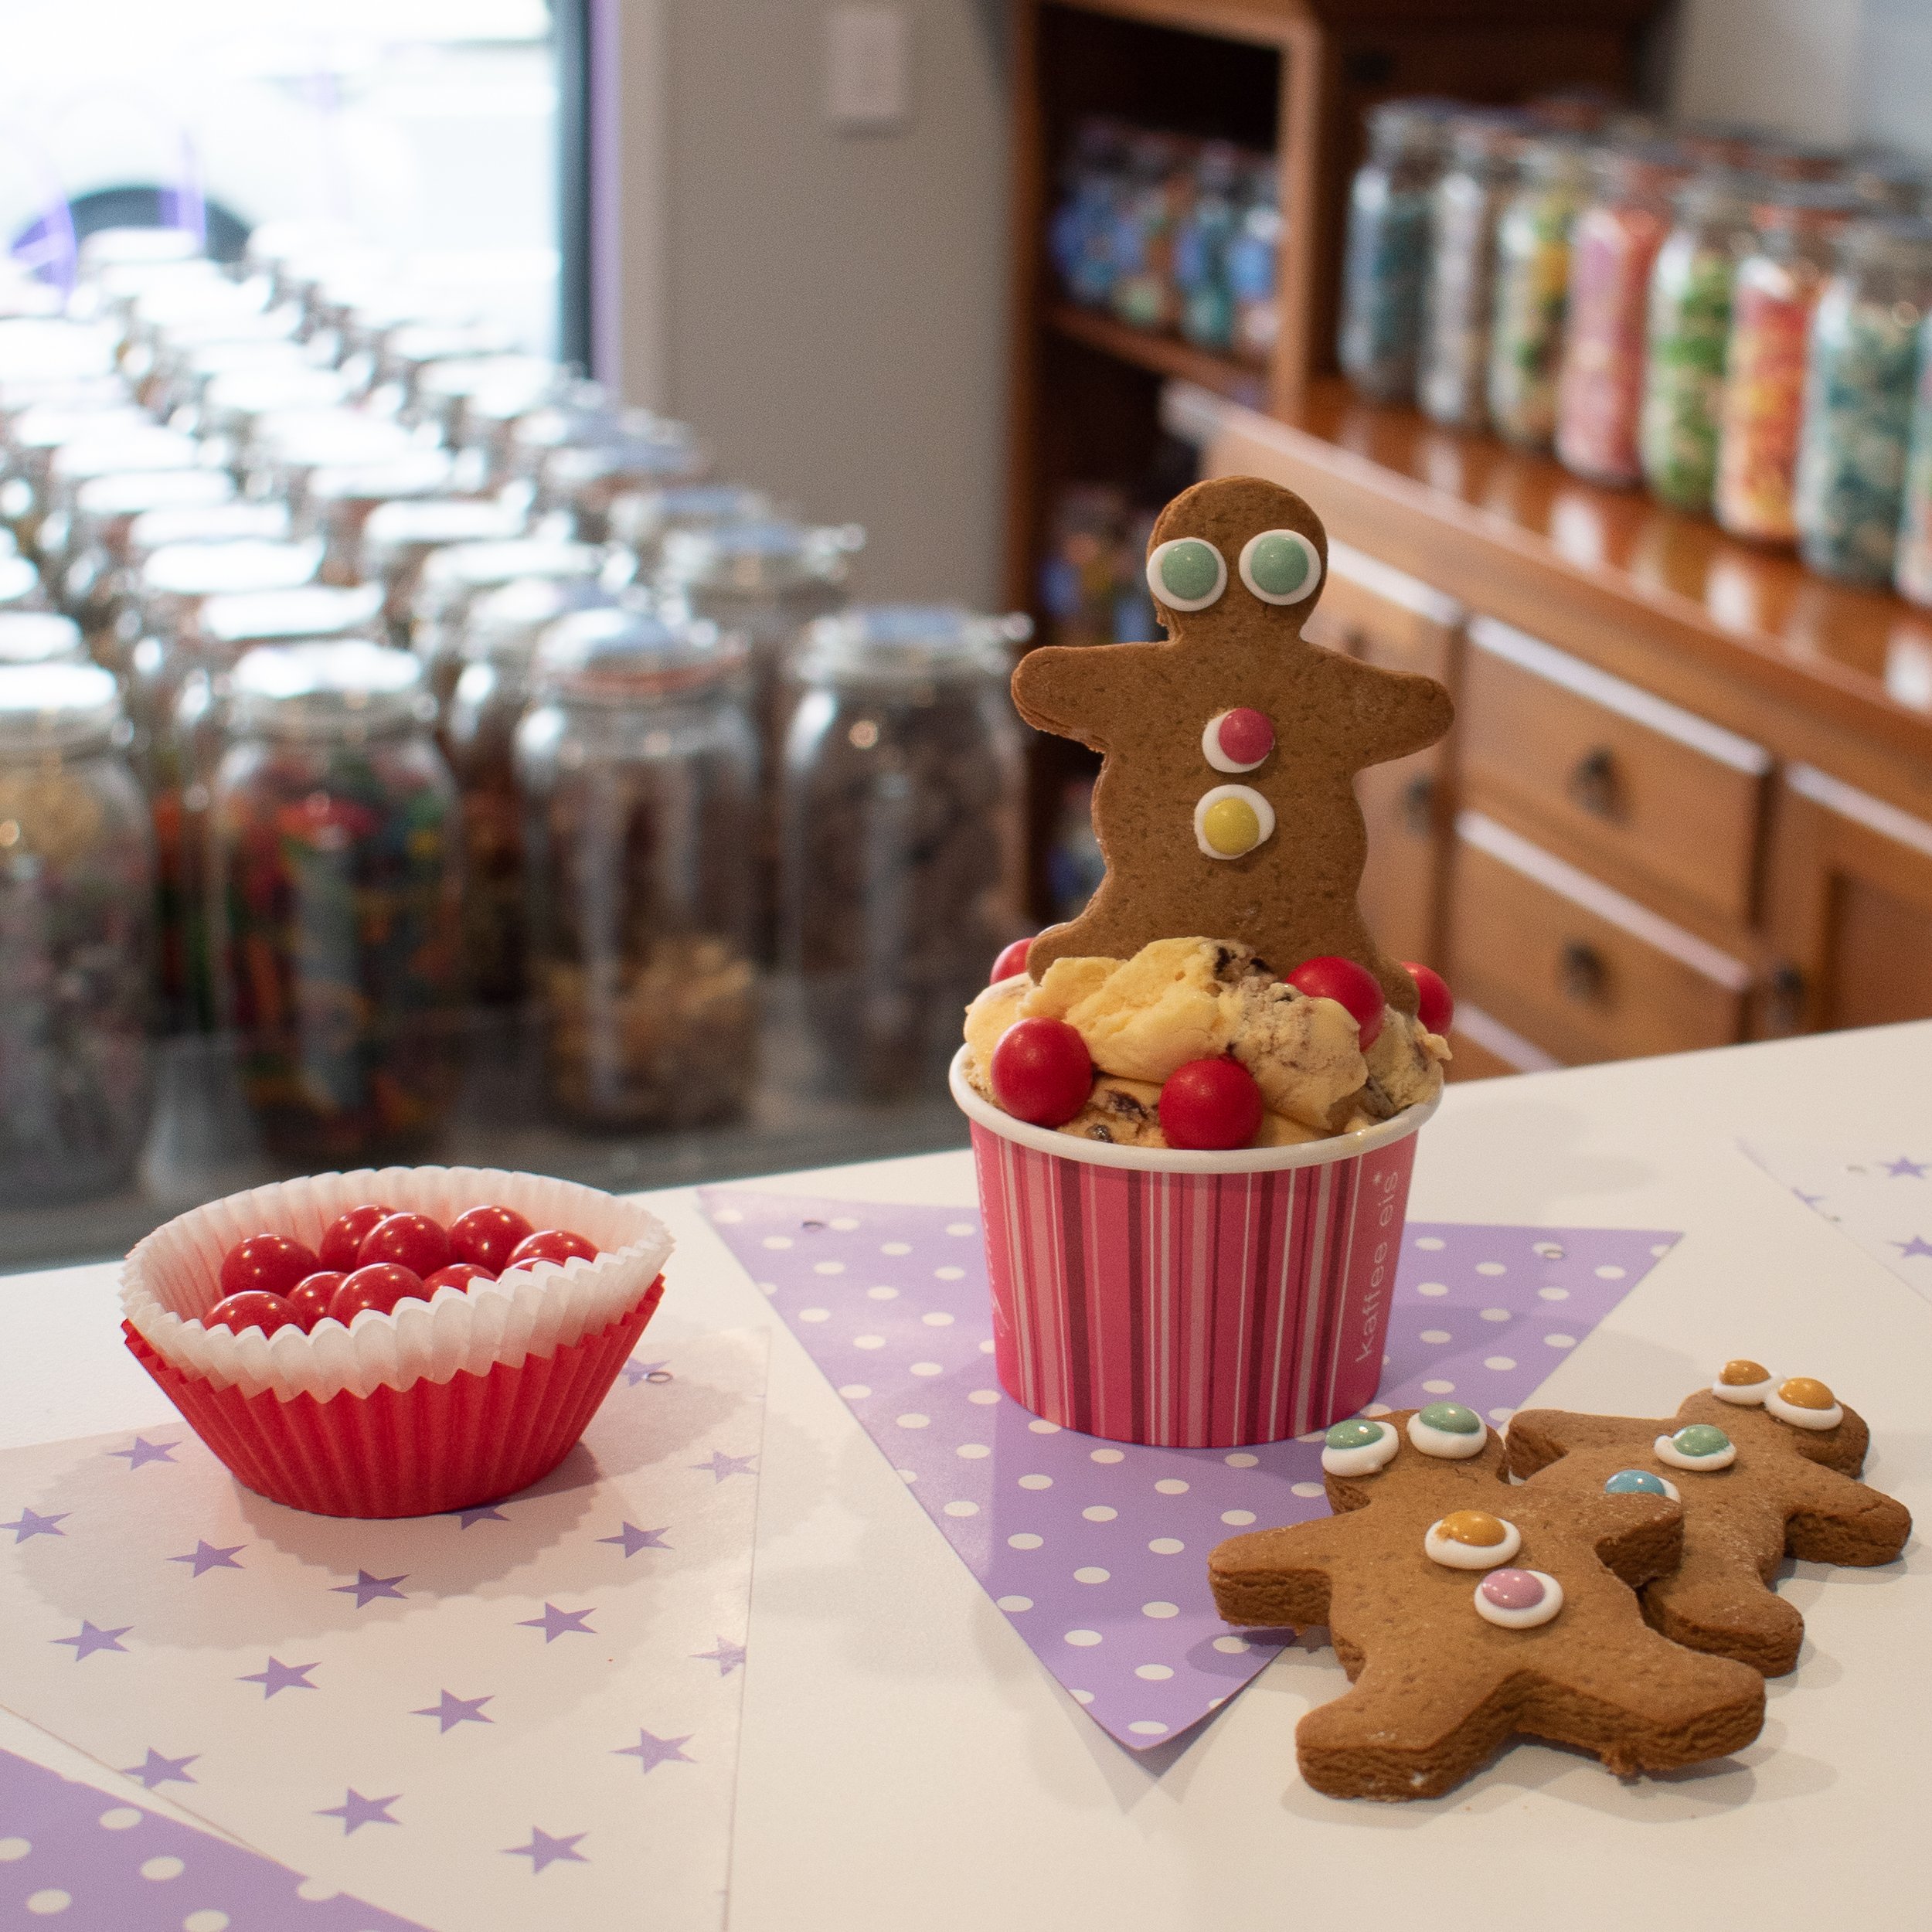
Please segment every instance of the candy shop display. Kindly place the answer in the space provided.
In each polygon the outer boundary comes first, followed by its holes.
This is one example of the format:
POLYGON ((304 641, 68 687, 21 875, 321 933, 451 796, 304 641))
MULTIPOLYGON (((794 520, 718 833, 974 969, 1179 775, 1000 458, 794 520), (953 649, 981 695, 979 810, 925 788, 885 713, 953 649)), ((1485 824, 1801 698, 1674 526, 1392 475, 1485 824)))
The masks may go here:
POLYGON ((1795 536, 1795 474, 1803 413, 1808 337, 1812 317, 1833 264, 1837 235, 1859 207, 1855 196, 1834 186, 1798 184, 1756 202, 1753 215, 1757 239, 1737 267, 1727 352, 1713 507, 1718 524, 1732 535, 1766 543, 1789 543, 1795 536))
POLYGON ((1165 133, 1137 130, 1128 138, 1122 187, 1114 221, 1112 272, 1107 301, 1115 317, 1132 327, 1157 333, 1172 331, 1181 319, 1181 299, 1175 270, 1175 248, 1179 227, 1192 198, 1189 144, 1165 133))
POLYGON ((759 924, 759 847, 758 741, 750 708, 749 652, 745 641, 709 622, 614 608, 579 613, 549 627, 536 655, 534 703, 515 736, 515 774, 523 801, 530 969, 546 1016, 549 1087, 553 1104, 570 1119, 607 1129, 690 1125, 733 1118, 749 1101, 757 1069, 754 944, 759 924))
POLYGON ((1486 392, 1497 228, 1526 124, 1522 117, 1498 113, 1459 115, 1450 125, 1450 162, 1433 192, 1430 217, 1431 243, 1417 385, 1419 405, 1433 420, 1451 427, 1478 430, 1487 423, 1486 392))
POLYGON ((1908 449, 1903 504, 1898 534, 1894 584, 1902 595, 1921 605, 1932 606, 1932 318, 1921 325, 1918 367, 1908 449))
POLYGON ((1573 473, 1611 486, 1632 486, 1641 479, 1638 434, 1644 393, 1649 291, 1654 264, 1671 226, 1672 195, 1685 179, 1688 163, 1674 148, 1655 146, 1603 155, 1597 164, 1597 193, 1578 216, 1572 239, 1564 348, 1558 387, 1555 447, 1559 459, 1573 473))
POLYGON ((1247 187, 1238 227, 1230 240, 1225 263, 1232 305, 1233 345, 1236 355, 1252 363, 1264 366, 1272 355, 1280 332, 1280 306, 1277 298, 1278 266, 1283 230, 1280 201, 1280 169, 1273 155, 1250 157, 1245 168, 1247 187))
POLYGON ((1240 155, 1230 144, 1205 144, 1195 162, 1192 196, 1178 224, 1172 253, 1172 274, 1179 303, 1179 331, 1187 340, 1211 352, 1226 354, 1234 345, 1235 302, 1229 256, 1243 222, 1240 189, 1240 155))
POLYGON ((779 961, 800 985, 804 1012, 825 1075, 834 1084, 875 1097, 930 1089, 957 1045, 957 1013, 983 982, 988 961, 1024 927, 1024 750, 1007 692, 1014 651, 1032 634, 1029 619, 979 617, 951 607, 859 607, 813 625, 795 668, 799 696, 786 739, 781 791, 779 961))
POLYGON ((1750 211, 1744 178, 1721 173, 1692 179, 1675 196, 1674 226, 1658 253, 1651 277, 1646 318, 1646 359, 1638 431, 1639 459, 1645 485, 1659 501, 1675 509, 1708 514, 1716 480, 1719 434, 1734 275, 1750 235, 1750 211))
POLYGON ((1441 164, 1442 117, 1434 107, 1396 100, 1372 110, 1367 118, 1369 155, 1351 184, 1342 288, 1338 353, 1342 369, 1365 395, 1384 401, 1406 400, 1414 393, 1430 254, 1430 197, 1441 164))
POLYGON ((1124 185, 1124 130, 1114 122, 1090 118, 1079 127, 1062 170, 1060 202, 1049 219, 1047 238, 1049 253, 1063 287, 1071 299, 1085 307, 1105 308, 1114 277, 1114 229, 1124 185))
POLYGON ((1829 577, 1879 587, 1892 581, 1903 506, 1921 325, 1932 291, 1932 223, 1913 216, 1855 223, 1845 233, 1838 268, 1819 300, 1812 324, 1794 510, 1801 556, 1811 568, 1829 577))
POLYGON ((1522 182, 1505 203, 1498 220, 1487 397, 1491 426, 1505 440, 1529 449, 1548 447, 1556 428, 1557 382, 1563 354, 1567 307, 1572 230, 1582 203, 1587 178, 1587 151, 1574 140, 1546 137, 1529 143, 1521 164, 1522 182))

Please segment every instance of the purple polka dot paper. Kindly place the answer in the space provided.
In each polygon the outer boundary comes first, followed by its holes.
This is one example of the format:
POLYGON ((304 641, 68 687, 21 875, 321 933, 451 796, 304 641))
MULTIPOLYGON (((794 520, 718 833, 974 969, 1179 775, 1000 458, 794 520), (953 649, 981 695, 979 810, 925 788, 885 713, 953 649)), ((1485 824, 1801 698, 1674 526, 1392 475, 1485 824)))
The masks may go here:
MULTIPOLYGON (((995 1374, 984 1255, 976 1210, 821 1200, 734 1189, 700 1190, 706 1215, 981 1584, 1054 1676, 1105 1730, 1130 1750, 1158 1746, 1204 1719, 1261 1670, 1274 1651, 1267 1638, 1232 1631, 1215 1613, 1206 1562, 1213 1545, 1236 1531, 1292 1523, 1325 1511, 1318 1436, 1239 1451, 1165 1449, 1107 1442, 1035 1418, 1001 1391, 995 1374)), ((1501 1424, 1679 1238, 1662 1231, 1549 1229, 1410 1223, 1406 1231, 1378 1411, 1453 1396, 1501 1424)))
POLYGON ((288 1868, 226 1840, 194 1829, 0 1750, 0 1924, 15 1927, 47 1917, 70 1932, 422 1932, 416 1923, 307 1880, 288 1868))

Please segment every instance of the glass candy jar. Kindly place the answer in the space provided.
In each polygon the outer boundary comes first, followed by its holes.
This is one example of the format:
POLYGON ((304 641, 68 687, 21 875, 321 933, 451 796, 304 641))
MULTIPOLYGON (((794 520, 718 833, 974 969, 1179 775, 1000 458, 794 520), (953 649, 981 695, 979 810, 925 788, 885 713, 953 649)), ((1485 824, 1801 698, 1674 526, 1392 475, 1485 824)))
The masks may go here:
POLYGON ((1497 226, 1523 135, 1522 117, 1500 112, 1461 116, 1451 124, 1451 163, 1432 192, 1430 251, 1417 381, 1418 400, 1423 412, 1446 427, 1479 430, 1488 420, 1485 394, 1497 226))
POLYGON ((1905 495, 1898 536, 1893 584, 1900 594, 1923 606, 1932 607, 1932 315, 1928 315, 1920 328, 1917 383, 1908 453, 1905 495))
POLYGON ((0 1203, 13 1207, 83 1199, 112 1191, 130 1175, 145 1135, 151 1104, 148 1041, 154 874, 146 805, 122 750, 127 733, 112 675, 91 665, 47 663, 0 667, 0 981, 7 989, 0 1006, 0 1203))
POLYGON ((1572 238, 1565 345, 1559 382, 1555 444, 1557 457, 1572 472, 1614 488, 1634 485, 1641 478, 1638 442, 1645 366, 1647 310, 1652 268, 1671 226, 1672 197, 1687 172, 1682 155, 1668 146, 1607 153, 1597 163, 1597 196, 1580 213, 1572 238))
POLYGON ((1277 298, 1277 266, 1283 224, 1279 204, 1280 172, 1276 158, 1271 155, 1250 161, 1245 172, 1246 182, 1239 226, 1228 247, 1227 272, 1233 308, 1232 324, 1234 352, 1245 360, 1265 366, 1271 357, 1279 335, 1280 310, 1277 298))
POLYGON ((1587 151, 1576 140, 1549 137, 1532 143, 1522 158, 1520 183, 1506 200, 1498 219, 1487 396, 1490 420, 1498 435, 1521 447, 1546 448, 1554 437, 1558 376, 1566 318, 1571 237, 1587 182, 1587 151))
POLYGON ((543 457, 539 473, 539 509, 567 512, 577 536, 587 542, 606 543, 611 538, 610 514, 614 500, 638 490, 693 484, 706 475, 709 455, 685 425, 671 422, 654 423, 649 433, 554 450, 543 457))
POLYGON ((1800 183, 1760 202, 1754 211, 1757 240, 1739 264, 1733 291, 1713 505, 1718 523, 1732 535, 1764 542, 1787 543, 1795 536, 1795 472, 1802 420, 1808 337, 1812 317, 1833 264, 1837 236, 1859 205, 1849 190, 1800 183))
POLYGON ((930 1089, 957 1044, 959 1010, 985 981, 989 962, 1024 927, 1023 742, 1008 692, 1012 648, 1031 634, 1026 617, 982 618, 951 607, 871 607, 825 618, 812 627, 797 668, 801 697, 787 735, 782 779, 780 961, 798 980, 806 1025, 832 1083, 875 1098, 930 1089))
POLYGON ((635 553, 641 580, 653 580, 662 560, 663 546, 674 530, 705 530, 722 524, 766 522, 781 515, 778 507, 765 492, 735 483, 701 483, 625 492, 612 500, 608 512, 608 539, 635 553))
POLYGON ((1794 510, 1801 557, 1811 569, 1840 580, 1877 587, 1892 581, 1903 506, 1920 326, 1932 291, 1932 222, 1900 218, 1855 224, 1845 234, 1839 268, 1824 291, 1813 318, 1794 510))
POLYGON ((537 655, 536 702, 515 734, 515 767, 524 800, 532 969, 545 1014, 549 1095, 560 1113, 583 1124, 613 1128, 685 1126, 729 1118, 743 1111, 756 1077, 757 997, 752 951, 756 923, 757 740, 747 706, 747 647, 708 622, 664 619, 641 611, 608 609, 566 617, 547 631, 537 655))
POLYGON ((301 1168, 321 1169, 412 1156, 444 1119, 454 1092, 460 978, 460 837, 454 784, 429 733, 421 667, 411 655, 362 642, 268 647, 248 653, 232 676, 232 739, 212 787, 212 916, 223 1022, 233 1033, 242 1091, 267 1148, 301 1168))
POLYGON ((1362 393, 1381 400, 1406 400, 1414 392, 1425 282, 1429 267, 1430 195, 1440 165, 1440 116, 1414 104, 1395 100, 1376 108, 1368 116, 1369 157, 1353 177, 1350 191, 1342 281, 1338 352, 1342 370, 1362 393))
POLYGON ((1189 145, 1177 137, 1158 132, 1135 131, 1129 138, 1127 177, 1113 227, 1113 276, 1108 291, 1109 304, 1117 318, 1136 328, 1158 332, 1172 330, 1179 320, 1179 297, 1174 276, 1174 248, 1179 225, 1192 197, 1189 169, 1189 145))

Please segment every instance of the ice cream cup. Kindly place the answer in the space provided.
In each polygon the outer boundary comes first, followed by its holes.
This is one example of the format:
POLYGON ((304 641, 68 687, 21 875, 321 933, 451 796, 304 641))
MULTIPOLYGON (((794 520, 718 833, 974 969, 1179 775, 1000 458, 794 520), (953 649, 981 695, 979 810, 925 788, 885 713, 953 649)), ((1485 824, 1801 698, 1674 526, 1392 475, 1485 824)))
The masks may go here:
POLYGON ((1100 1437, 1165 1447, 1220 1447, 1278 1440, 1321 1428, 1372 1401, 1378 1385, 1417 1132, 1438 1103, 1427 1100, 1373 1128, 1294 1146, 1214 1152, 1134 1148, 1060 1134, 1015 1120, 981 1097, 966 1081, 964 1048, 952 1063, 951 1090, 971 1124, 988 1267, 997 1373, 1008 1394, 1043 1419, 1100 1437))
POLYGON ((122 1267, 121 1292, 126 1343, 204 1442, 243 1484, 276 1502, 319 1514, 375 1519, 439 1513, 492 1502, 529 1485, 554 1468, 579 1440, 661 1299, 669 1233, 648 1209, 595 1189, 549 1178, 492 1170, 418 1167, 318 1175, 274 1184, 220 1199, 175 1218, 137 1244, 122 1267), (574 1229, 600 1250, 595 1260, 534 1263, 490 1281, 400 1303, 393 1315, 365 1311, 349 1326, 325 1320, 313 1332, 208 1330, 200 1321, 218 1299, 220 1260, 235 1242, 264 1230, 291 1234, 314 1248, 329 1223, 350 1206, 374 1201, 430 1215, 446 1225, 469 1207, 490 1202, 515 1208, 537 1226, 574 1229))

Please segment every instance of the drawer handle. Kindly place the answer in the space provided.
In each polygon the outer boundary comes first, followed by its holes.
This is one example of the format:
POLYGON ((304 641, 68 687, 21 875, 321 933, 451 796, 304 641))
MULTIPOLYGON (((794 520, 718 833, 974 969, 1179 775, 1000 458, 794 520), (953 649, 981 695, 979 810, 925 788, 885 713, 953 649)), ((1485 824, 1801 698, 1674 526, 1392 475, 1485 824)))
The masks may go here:
POLYGON ((1767 977, 1766 1016, 1769 1030, 1779 1034, 1794 1033, 1803 1029, 1806 1015, 1808 985, 1804 973, 1789 961, 1778 964, 1767 977))
POLYGON ((1402 794, 1401 809, 1404 827, 1413 835, 1421 838, 1430 836, 1435 829, 1436 782, 1431 775, 1424 774, 1416 777, 1406 786, 1402 794))
POLYGON ((1621 785, 1614 756, 1607 747, 1598 747, 1588 752, 1573 767, 1567 780, 1566 790, 1572 801, 1587 813, 1609 821, 1621 817, 1621 785))
POLYGON ((1578 1004, 1596 1005, 1602 1002, 1607 989, 1609 975, 1607 964, 1601 954, 1587 943, 1574 940, 1565 943, 1560 957, 1558 978, 1563 993, 1578 1004))

